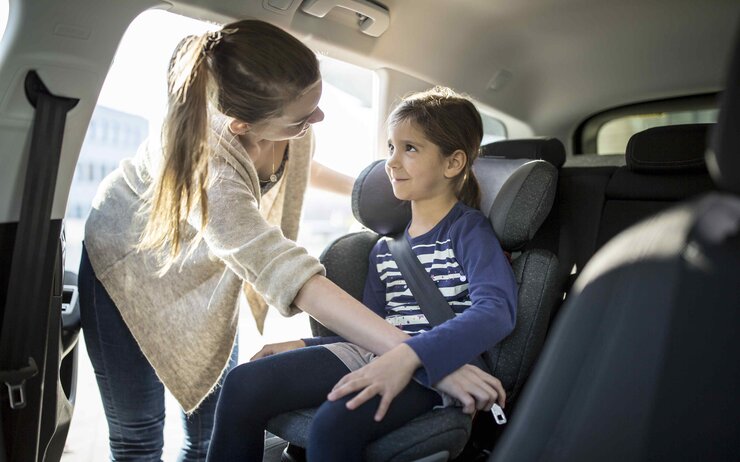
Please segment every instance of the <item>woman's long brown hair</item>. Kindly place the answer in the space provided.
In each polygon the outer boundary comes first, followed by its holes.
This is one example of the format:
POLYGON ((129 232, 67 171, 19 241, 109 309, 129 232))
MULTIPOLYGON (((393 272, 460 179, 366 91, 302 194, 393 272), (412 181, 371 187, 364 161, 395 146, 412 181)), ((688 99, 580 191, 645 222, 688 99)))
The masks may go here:
MULTIPOLYGON (((281 115, 282 108, 320 79, 318 62, 315 54, 297 39, 276 26, 258 20, 244 20, 225 25, 221 30, 187 38, 181 42, 171 60, 168 81, 168 109, 162 130, 163 163, 150 189, 145 205, 149 215, 138 248, 157 252, 162 258, 162 273, 166 272, 183 249, 183 226, 192 212, 198 212, 202 232, 208 221, 208 166, 211 146, 209 120, 209 113, 214 109, 241 121, 253 124, 281 115)), ((194 247, 201 232, 187 245, 194 247)))

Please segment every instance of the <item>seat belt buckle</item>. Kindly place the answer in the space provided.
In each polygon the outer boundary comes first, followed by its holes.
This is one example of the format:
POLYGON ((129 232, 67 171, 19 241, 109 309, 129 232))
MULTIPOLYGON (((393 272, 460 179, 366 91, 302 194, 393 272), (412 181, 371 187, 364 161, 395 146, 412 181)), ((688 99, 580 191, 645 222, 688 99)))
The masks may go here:
POLYGON ((25 390, 26 380, 32 378, 38 373, 38 369, 33 358, 29 356, 28 365, 19 369, 8 371, 0 371, 0 380, 6 384, 8 391, 10 408, 14 410, 23 409, 26 405, 26 395, 25 390))
POLYGON ((504 413, 502 408, 497 404, 494 404, 491 409, 491 411, 493 415, 494 421, 499 425, 503 425, 507 423, 507 419, 504 413))
POLYGON ((16 384, 12 384, 6 381, 6 385, 8 389, 9 399, 9 405, 11 409, 15 410, 24 408, 26 406, 25 391, 25 380, 21 380, 21 382, 16 384))

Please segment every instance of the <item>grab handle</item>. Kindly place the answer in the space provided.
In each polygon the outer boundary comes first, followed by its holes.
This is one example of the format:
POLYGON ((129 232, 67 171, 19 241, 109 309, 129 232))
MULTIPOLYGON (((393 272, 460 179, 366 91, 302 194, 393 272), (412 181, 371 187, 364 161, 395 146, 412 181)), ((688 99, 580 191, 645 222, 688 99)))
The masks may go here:
POLYGON ((383 7, 365 0, 305 0, 301 7, 304 12, 317 17, 323 18, 333 9, 337 7, 346 9, 354 12, 360 17, 359 24, 361 31, 366 34, 374 37, 378 37, 386 31, 389 25, 390 19, 389 11, 383 7))

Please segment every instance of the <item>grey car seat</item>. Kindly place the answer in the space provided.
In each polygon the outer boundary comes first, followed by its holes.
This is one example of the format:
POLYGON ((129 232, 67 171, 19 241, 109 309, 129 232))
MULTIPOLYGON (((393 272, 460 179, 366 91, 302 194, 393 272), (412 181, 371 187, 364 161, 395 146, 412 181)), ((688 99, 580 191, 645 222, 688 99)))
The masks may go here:
MULTIPOLYGON (((532 237, 550 209, 556 188, 557 169, 545 161, 490 159, 480 158, 474 167, 483 191, 482 210, 489 216, 504 249, 514 253, 532 237)), ((556 286, 554 276, 557 264, 555 255, 547 251, 529 250, 514 258, 512 263, 519 287, 519 302, 516 328, 500 345, 491 359, 493 373, 504 383, 511 404, 515 400, 543 343, 549 320, 550 309, 555 303, 556 286)), ((395 198, 384 170, 384 161, 377 161, 367 168, 356 181, 352 199, 354 213, 358 220, 374 232, 361 232, 341 237, 327 248, 322 257, 329 278, 356 298, 361 300, 367 271, 369 251, 380 236, 402 231, 410 219, 409 205, 395 198)), ((465 446, 471 431, 471 419, 457 408, 448 408, 430 412, 372 443, 366 450, 367 461, 443 461, 458 455, 465 446)), ((282 414, 268 423, 268 431, 300 447, 305 447, 313 409, 282 414)), ((318 335, 334 335, 320 325, 314 322, 314 333, 318 335)))
POLYGON ((651 461, 740 460, 740 235, 740 45, 737 41, 716 128, 707 153, 707 164, 719 191, 677 206, 646 219, 610 240, 586 265, 560 315, 511 422, 492 457, 492 461, 651 461))

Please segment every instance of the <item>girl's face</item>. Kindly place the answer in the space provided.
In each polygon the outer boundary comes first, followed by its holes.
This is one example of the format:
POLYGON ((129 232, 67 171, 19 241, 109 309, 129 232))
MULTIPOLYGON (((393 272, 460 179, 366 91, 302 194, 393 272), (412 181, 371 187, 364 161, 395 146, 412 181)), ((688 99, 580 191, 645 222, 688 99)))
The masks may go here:
POLYGON ((276 141, 299 138, 305 135, 311 125, 324 119, 324 112, 318 107, 322 92, 322 82, 319 80, 305 91, 300 97, 286 105, 281 116, 269 119, 261 123, 254 125, 253 130, 261 139, 276 141))
POLYGON ((389 129, 388 151, 389 157, 386 162, 385 169, 391 181, 395 197, 400 199, 417 201, 426 199, 455 197, 452 180, 460 171, 450 157, 445 157, 438 146, 434 144, 425 137, 422 131, 409 121, 402 121, 389 129))

